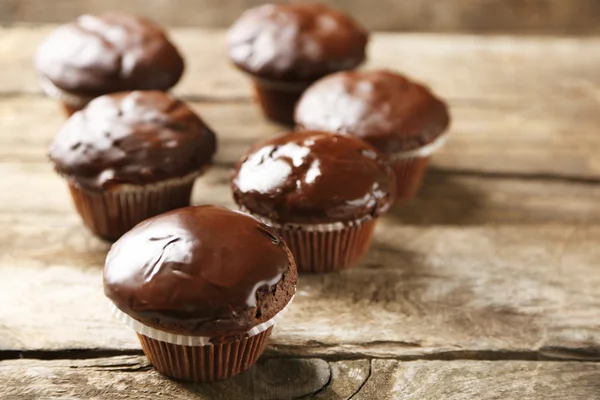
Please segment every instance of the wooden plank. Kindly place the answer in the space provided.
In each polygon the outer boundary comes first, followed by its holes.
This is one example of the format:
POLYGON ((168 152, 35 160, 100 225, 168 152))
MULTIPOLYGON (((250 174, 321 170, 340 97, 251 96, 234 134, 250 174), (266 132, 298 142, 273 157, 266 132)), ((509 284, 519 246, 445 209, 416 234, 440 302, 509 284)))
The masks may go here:
MULTIPOLYGON (((93 399, 100 398, 144 400, 148 399, 209 400, 262 399, 266 400, 297 399, 310 395, 326 387, 331 377, 334 366, 341 364, 342 368, 336 367, 336 371, 364 373, 365 361, 349 361, 330 365, 325 361, 317 359, 262 359, 250 370, 227 381, 205 384, 178 383, 161 376, 151 366, 145 357, 131 356, 82 360, 58 360, 54 361, 24 360, 6 361, 0 362, 0 380, 3 384, 0 388, 0 399, 93 399)), ((337 379, 342 388, 348 391, 356 390, 352 377, 344 376, 337 379)))
MULTIPOLYGON (((584 225, 600 223, 600 210, 597 205, 600 200, 600 185, 546 180, 454 174, 434 169, 427 176, 420 194, 413 201, 393 209, 387 218, 398 224, 423 225, 478 225, 501 224, 531 225, 551 222, 584 225)), ((0 163, 0 182, 3 187, 20 189, 0 191, 0 221, 18 223, 45 216, 57 219, 68 218, 71 222, 76 219, 65 183, 52 170, 51 164, 40 164, 0 163)), ((230 168, 215 167, 197 181, 192 198, 192 204, 216 204, 234 207, 229 186, 230 168)))
POLYGON ((597 399, 599 395, 597 382, 600 377, 600 364, 593 363, 517 362, 513 361, 501 362, 458 361, 452 362, 399 362, 391 360, 372 360, 372 375, 365 385, 352 399, 359 400, 366 400, 384 398, 410 400, 434 399, 463 400, 471 399, 490 400, 518 399, 523 400, 548 400, 555 399, 566 400, 597 399), (380 397, 387 393, 389 397, 380 397))
MULTIPOLYGON (((525 107, 531 107, 530 102, 540 102, 568 106, 573 102, 597 102, 600 97, 600 78, 596 72, 600 61, 600 37, 568 38, 532 37, 377 33, 373 37, 369 51, 369 68, 393 68, 431 85, 436 92, 447 98, 476 100, 481 104, 496 98, 512 101, 525 107)), ((175 91, 179 95, 196 98, 229 99, 250 98, 251 92, 248 79, 231 66, 226 56, 225 31, 179 28, 172 31, 173 40, 179 45, 187 61, 187 72, 175 91)), ((31 62, 36 48, 53 27, 18 27, 0 28, 0 93, 40 93, 31 62)))
MULTIPOLYGON (((321 276, 305 275, 301 277, 294 305, 276 328, 268 350, 271 355, 330 357, 395 357, 409 360, 422 357, 438 359, 469 358, 504 359, 514 357, 526 359, 551 358, 582 359, 600 359, 600 296, 597 289, 600 283, 596 260, 600 259, 600 228, 567 226, 421 227, 403 226, 388 220, 378 226, 372 250, 357 268, 343 273, 321 276)), ((101 270, 108 245, 94 238, 70 220, 35 216, 30 223, 0 223, 0 305, 0 352, 61 351, 78 349, 99 350, 139 350, 139 344, 134 334, 111 317, 102 291, 101 270)))
MULTIPOLYGON (((535 104, 525 107, 510 102, 498 101, 485 105, 457 100, 451 104, 454 121, 447 145, 435 155, 432 165, 439 169, 522 176, 548 176, 585 179, 600 179, 600 166, 596 149, 600 147, 600 137, 597 133, 600 126, 600 117, 596 103, 574 103, 567 107, 542 106, 535 104)), ((46 147, 65 120, 54 102, 48 98, 12 97, 0 98, 0 131, 10 133, 0 136, 0 162, 46 162, 46 147)), ((256 105, 243 101, 239 102, 190 102, 191 106, 214 128, 219 138, 218 164, 231 165, 254 143, 282 130, 279 126, 266 122, 256 105)))
MULTIPOLYGON (((542 0, 534 1, 478 0, 448 0, 442 3, 426 1, 391 2, 382 0, 376 0, 366 3, 360 0, 322 0, 326 3, 353 14, 370 29, 391 31, 398 30, 425 31, 520 32, 565 33, 598 32, 597 22, 600 17, 600 8, 595 0, 542 0)), ((4 0, 0 7, 0 22, 26 21, 31 22, 63 22, 85 12, 101 12, 108 9, 117 9, 144 14, 165 25, 180 25, 222 27, 227 26, 246 9, 264 2, 256 0, 242 0, 225 3, 216 8, 211 0, 179 0, 175 3, 158 0, 131 0, 124 3, 117 0, 56 0, 51 3, 41 0, 4 0)))
POLYGON ((249 399, 274 400, 307 398, 336 400, 357 399, 442 399, 455 400, 478 399, 569 400, 594 399, 598 397, 597 383, 600 378, 600 367, 599 363, 503 361, 490 362, 480 361, 456 361, 450 362, 428 361, 400 362, 393 360, 373 360, 371 367, 368 360, 342 361, 329 363, 318 359, 262 359, 250 370, 230 380, 211 384, 194 384, 174 382, 157 374, 143 357, 130 356, 84 360, 13 360, 0 362, 0 397, 8 399, 17 398, 24 400, 44 398, 49 399, 97 398, 128 399, 226 400, 249 399))

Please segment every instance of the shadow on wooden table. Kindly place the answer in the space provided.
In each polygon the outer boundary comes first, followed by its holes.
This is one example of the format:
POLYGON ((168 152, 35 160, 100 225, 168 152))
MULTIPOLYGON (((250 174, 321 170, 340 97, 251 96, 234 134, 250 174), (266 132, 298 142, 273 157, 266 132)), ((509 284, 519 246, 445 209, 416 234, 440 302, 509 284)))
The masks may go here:
MULTIPOLYGON (((451 344, 454 340, 458 343, 471 343, 476 346, 488 340, 494 341, 498 347, 510 349, 510 343, 530 343, 532 347, 544 337, 543 318, 523 310, 518 298, 486 293, 502 273, 503 266, 483 268, 466 253, 459 252, 447 254, 433 248, 430 253, 413 251, 402 245, 403 240, 411 240, 412 232, 407 235, 396 234, 376 236, 369 252, 363 261, 352 269, 335 274, 317 275, 304 275, 300 277, 298 289, 312 299, 303 303, 303 311, 320 321, 330 314, 338 316, 336 321, 339 325, 353 326, 351 321, 368 312, 371 321, 382 321, 380 325, 369 327, 355 326, 356 332, 369 333, 374 343, 392 341, 399 342, 386 345, 387 351, 393 352, 406 347, 416 348, 451 344), (320 310, 327 306, 327 313, 320 310)), ((476 353, 463 354, 464 350, 458 348, 447 351, 449 359, 460 352, 463 357, 478 357, 476 353)), ((486 357, 507 357, 509 352, 500 354, 486 353, 486 357)), ((537 354, 532 352, 521 356, 536 359, 537 354)), ((351 340, 345 344, 353 345, 351 340)), ((425 240, 414 237, 417 241, 425 240)))
POLYGON ((257 399, 275 399, 302 398, 318 391, 327 385, 330 380, 331 371, 327 362, 320 359, 279 359, 261 358, 256 365, 249 370, 229 380, 205 384, 194 384, 180 383, 181 387, 186 389, 205 398, 216 400, 257 399))
POLYGON ((484 200, 481 194, 466 185, 466 183, 445 171, 431 167, 426 176, 421 189, 417 197, 403 204, 395 205, 385 217, 390 218, 404 224, 417 225, 468 225, 481 223, 480 209, 484 200))

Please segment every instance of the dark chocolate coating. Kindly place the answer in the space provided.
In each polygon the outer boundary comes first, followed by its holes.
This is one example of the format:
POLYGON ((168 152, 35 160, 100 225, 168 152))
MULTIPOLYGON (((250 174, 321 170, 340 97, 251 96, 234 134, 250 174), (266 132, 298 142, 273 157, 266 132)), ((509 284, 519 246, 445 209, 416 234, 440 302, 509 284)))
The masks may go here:
POLYGON ((174 46, 168 39, 162 29, 147 19, 137 16, 119 13, 106 13, 101 15, 82 15, 72 22, 58 28, 47 37, 39 47, 35 57, 35 66, 40 74, 51 81, 58 88, 71 93, 93 97, 114 92, 134 90, 167 90, 178 82, 184 70, 184 61, 174 46))
POLYGON ((238 335, 271 318, 287 305, 294 294, 297 277, 295 264, 285 244, 273 230, 249 215, 215 206, 199 206, 182 208, 144 221, 120 238, 112 247, 107 257, 104 272, 104 293, 119 309, 133 318, 151 327, 169 332, 186 335, 215 337, 238 335))
POLYGON ((209 165, 216 150, 216 138, 211 130, 185 103, 159 91, 137 91, 112 94, 96 98, 83 110, 74 114, 60 130, 49 149, 49 156, 54 163, 57 171, 84 186, 93 189, 109 189, 120 184, 148 184, 171 178, 181 177, 200 170, 209 165))
POLYGON ((447 129, 450 119, 448 109, 445 103, 433 95, 426 87, 414 82, 399 74, 387 71, 357 71, 333 74, 318 81, 306 90, 297 105, 295 115, 295 121, 299 129, 320 130, 353 135, 367 141, 382 152, 388 154, 416 149, 433 141, 447 129))
POLYGON ((229 56, 239 68, 255 76, 269 80, 310 82, 332 72, 354 68, 365 60, 365 51, 369 35, 361 26, 348 15, 320 4, 294 4, 270 4, 257 7, 247 11, 234 23, 229 32, 229 56))
POLYGON ((302 132, 284 134, 260 143, 238 162, 232 181, 234 200, 255 215, 280 223, 316 223, 349 222, 371 216, 376 217, 388 210, 395 194, 394 177, 393 172, 375 149, 366 143, 353 137, 322 132, 302 132))

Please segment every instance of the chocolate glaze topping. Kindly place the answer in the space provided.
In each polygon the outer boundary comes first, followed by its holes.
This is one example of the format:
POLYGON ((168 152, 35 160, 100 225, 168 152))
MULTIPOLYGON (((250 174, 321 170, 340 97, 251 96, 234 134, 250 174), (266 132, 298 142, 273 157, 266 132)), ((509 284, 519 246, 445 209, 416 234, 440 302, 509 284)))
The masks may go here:
POLYGON ((232 181, 233 194, 237 203, 256 215, 280 223, 322 223, 355 221, 368 216, 377 216, 387 211, 393 200, 395 190, 393 173, 377 151, 366 143, 353 137, 322 132, 300 132, 283 134, 260 143, 238 162, 232 181))
POLYGON ((96 96, 108 93, 130 90, 167 90, 176 84, 182 75, 184 67, 183 59, 161 29, 149 20, 138 16, 118 13, 107 13, 100 15, 82 15, 72 22, 56 29, 40 46, 35 57, 35 64, 40 74, 48 79, 58 88, 71 93, 89 96, 96 96))
POLYGON ((387 71, 357 71, 355 72, 342 72, 325 77, 314 84, 305 91, 296 108, 295 121, 299 128, 311 130, 315 129, 354 135, 366 140, 382 152, 386 154, 416 149, 432 142, 446 130, 451 120, 446 104, 431 93, 426 87, 414 82, 399 74, 387 71))
POLYGON ((104 270, 104 290, 106 295, 119 309, 138 321, 157 329, 178 334, 215 337, 240 334, 271 318, 285 307, 294 294, 297 277, 296 267, 285 244, 273 230, 249 215, 215 206, 199 206, 179 209, 144 221, 127 233, 113 245, 108 254, 104 270))
POLYGON ((171 178, 181 177, 200 170, 209 165, 216 150, 216 139, 214 134, 200 118, 181 101, 159 91, 135 91, 102 96, 94 100, 83 110, 74 114, 61 129, 49 149, 49 155, 58 172, 91 189, 109 189, 120 184, 148 184, 171 178))
POLYGON ((247 11, 234 23, 229 32, 229 56, 240 69, 256 76, 271 80, 294 81, 312 81, 332 72, 354 68, 364 61, 368 34, 357 22, 345 14, 320 4, 294 4, 263 5, 247 11))

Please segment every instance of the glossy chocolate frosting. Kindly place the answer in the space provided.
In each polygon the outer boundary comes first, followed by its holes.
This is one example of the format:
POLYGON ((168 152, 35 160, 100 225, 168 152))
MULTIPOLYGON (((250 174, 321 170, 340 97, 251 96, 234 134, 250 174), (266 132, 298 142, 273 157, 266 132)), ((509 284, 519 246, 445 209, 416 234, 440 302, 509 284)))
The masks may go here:
POLYGON ((238 162, 232 181, 233 196, 238 204, 258 216, 280 223, 316 223, 349 222, 372 216, 377 216, 387 211, 393 200, 395 190, 393 173, 377 151, 366 143, 353 137, 322 132, 300 132, 283 134, 260 143, 238 162))
POLYGON ((357 22, 347 15, 323 5, 295 3, 291 4, 270 4, 257 7, 247 11, 234 23, 229 32, 229 55, 233 62, 241 69, 251 74, 268 80, 289 81, 312 81, 332 72, 354 68, 364 61, 368 34, 357 22))
POLYGON ((72 22, 58 28, 47 37, 40 46, 35 57, 35 65, 40 74, 51 81, 58 88, 71 93, 94 97, 108 93, 131 90, 167 90, 177 83, 183 73, 184 62, 174 45, 169 41, 162 29, 147 19, 137 16, 119 13, 106 13, 101 15, 82 15, 72 22))
POLYGON ((137 91, 119 93, 98 97, 83 110, 74 114, 60 130, 49 149, 49 156, 58 172, 88 188, 105 190, 123 184, 148 184, 197 172, 209 165, 216 150, 216 138, 210 128, 189 108, 181 101, 159 91, 137 91))
POLYGON ((321 130, 354 135, 369 142, 382 152, 387 154, 416 149, 432 142, 446 130, 450 121, 449 113, 446 104, 431 93, 426 87, 414 82, 399 74, 387 71, 357 71, 333 74, 318 81, 305 91, 296 108, 295 117, 296 124, 300 129, 321 130))
POLYGON ((164 331, 186 335, 216 337, 240 334, 271 318, 287 305, 295 292, 297 273, 293 259, 284 243, 273 230, 249 215, 215 206, 198 206, 179 209, 144 221, 120 238, 112 247, 107 257, 104 272, 104 290, 106 295, 123 312, 146 325, 164 331))

